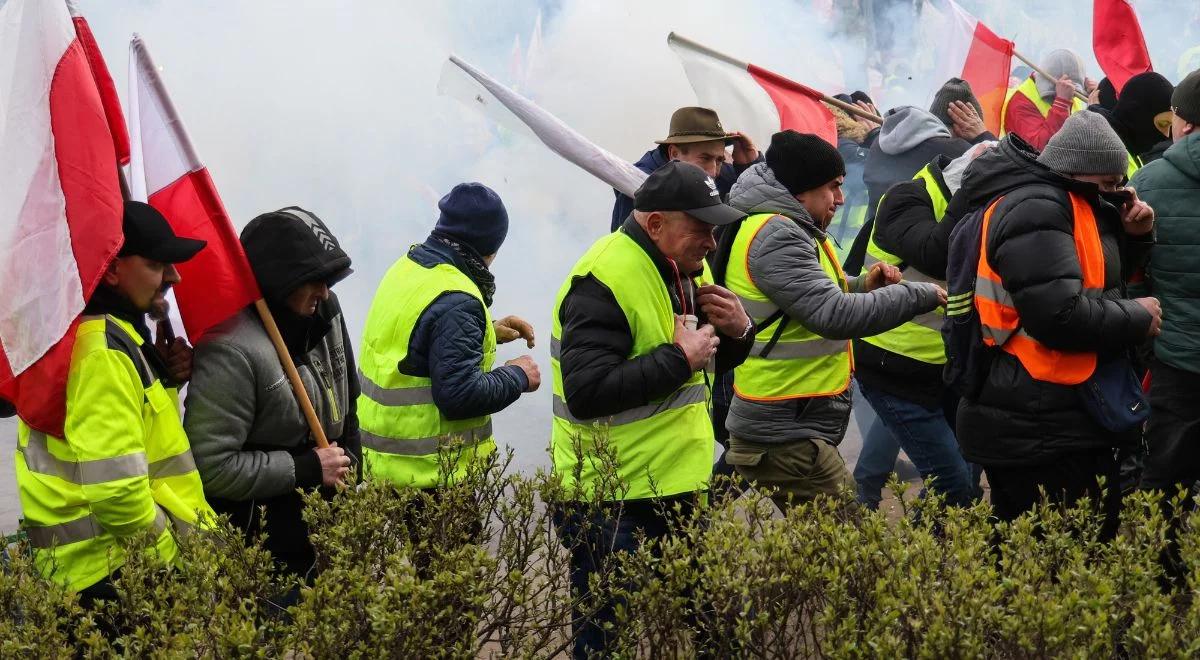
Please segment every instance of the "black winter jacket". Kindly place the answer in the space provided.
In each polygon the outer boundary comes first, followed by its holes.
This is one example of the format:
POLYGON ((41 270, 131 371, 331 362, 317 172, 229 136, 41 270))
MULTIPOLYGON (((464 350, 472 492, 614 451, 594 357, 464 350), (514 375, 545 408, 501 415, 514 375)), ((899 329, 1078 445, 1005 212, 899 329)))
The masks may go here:
MULTIPOLYGON (((571 414, 580 419, 606 417, 663 398, 681 386, 691 377, 692 371, 681 348, 673 343, 664 344, 646 355, 629 359, 633 344, 633 336, 625 315, 610 291, 593 276, 574 281, 560 309, 561 335, 561 367, 565 397, 571 414)), ((682 315, 683 308, 675 289, 675 272, 671 263, 656 247, 639 224, 630 217, 619 229, 634 239, 653 259, 670 294, 674 311, 682 315)), ((741 341, 717 333, 721 340, 716 357, 717 375, 731 370, 745 360, 753 344, 754 331, 741 341)), ((703 311, 695 310, 701 325, 706 322, 703 311)), ((683 278, 683 286, 690 287, 688 278, 683 278)))
MULTIPOLYGON (((982 205, 1003 194, 990 221, 987 258, 1015 302, 1024 330, 1050 349, 1097 352, 1102 360, 1126 356, 1146 337, 1151 319, 1147 310, 1125 297, 1125 281, 1143 263, 1152 245, 1151 238, 1125 235, 1118 210, 1095 185, 1067 178, 1036 163, 1036 151, 1018 139, 1009 138, 973 163, 959 192, 982 205), (1075 192, 1090 202, 1096 216, 1105 260, 1105 291, 1101 299, 1081 296, 1082 277, 1073 239, 1074 218, 1067 192, 1075 192)), ((978 400, 964 400, 959 409, 957 432, 966 459, 984 465, 1020 466, 1050 463, 1066 452, 1122 446, 1132 438, 1104 431, 1084 410, 1076 387, 1035 380, 1013 355, 991 348, 991 362, 978 400)))
MULTIPOLYGON (((400 372, 411 376, 431 378, 433 399, 440 412, 450 419, 455 420, 493 414, 511 405, 528 388, 528 380, 523 370, 516 366, 501 366, 489 372, 481 371, 482 349, 486 328, 484 310, 479 300, 465 293, 454 292, 441 295, 420 316, 410 339, 408 355, 399 366, 400 372)), ((431 267, 440 264, 451 264, 470 277, 470 272, 459 255, 449 246, 432 239, 411 249, 409 257, 422 266, 431 267)))
MULTIPOLYGON (((923 181, 909 180, 892 186, 882 200, 875 219, 874 240, 880 248, 900 258, 906 266, 914 268, 931 277, 944 280, 950 235, 958 220, 948 208, 944 222, 934 216, 933 202, 923 181)), ((920 404, 930 409, 942 406, 945 389, 942 379, 942 366, 927 363, 885 350, 863 340, 855 340, 856 376, 862 383, 900 398, 920 404)), ((940 154, 929 164, 946 197, 950 195, 940 172, 951 160, 940 154)))

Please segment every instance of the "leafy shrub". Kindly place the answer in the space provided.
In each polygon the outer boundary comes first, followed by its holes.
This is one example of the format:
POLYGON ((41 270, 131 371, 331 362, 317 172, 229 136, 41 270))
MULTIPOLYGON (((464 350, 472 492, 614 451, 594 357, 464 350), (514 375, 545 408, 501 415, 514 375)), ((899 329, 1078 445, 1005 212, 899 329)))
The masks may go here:
MULTIPOLYGON (((617 600, 617 655, 625 657, 924 657, 1197 657, 1200 653, 1200 604, 1195 598, 1200 542, 1192 517, 1174 521, 1155 498, 1141 493, 1127 499, 1119 536, 1111 543, 1097 541, 1098 513, 1085 504, 1070 510, 1047 505, 1010 524, 994 525, 987 504, 948 510, 934 497, 908 503, 898 482, 892 484, 905 508, 899 520, 825 498, 780 516, 763 493, 751 492, 737 501, 703 505, 685 518, 678 535, 621 557, 602 569, 596 597, 617 600), (1171 581, 1160 564, 1171 522, 1178 524, 1181 576, 1171 581)), ((145 553, 133 552, 114 583, 120 599, 88 612, 74 596, 39 576, 23 543, 10 546, 0 571, 0 657, 56 657, 73 648, 79 656, 232 657, 559 657, 570 649, 573 610, 595 607, 570 591, 568 554, 555 532, 547 502, 572 496, 552 474, 519 475, 508 469, 511 455, 477 467, 464 482, 433 493, 374 484, 344 489, 330 501, 310 495, 306 507, 320 571, 309 582, 273 576, 270 554, 228 526, 182 538, 180 565, 167 570, 145 553), (120 631, 111 642, 100 631, 120 631)))

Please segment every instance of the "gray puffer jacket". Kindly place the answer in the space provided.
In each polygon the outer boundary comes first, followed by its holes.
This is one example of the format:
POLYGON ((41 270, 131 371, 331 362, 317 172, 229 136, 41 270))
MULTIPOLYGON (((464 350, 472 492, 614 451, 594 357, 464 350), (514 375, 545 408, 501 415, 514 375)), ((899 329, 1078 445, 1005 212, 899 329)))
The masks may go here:
MULTIPOLYGON (((939 303, 934 284, 905 282, 865 292, 865 276, 848 279, 850 293, 845 292, 824 272, 814 239, 824 239, 825 233, 815 225, 805 208, 777 181, 774 174, 765 163, 754 166, 742 174, 730 193, 729 204, 749 214, 775 213, 750 244, 748 261, 751 276, 760 290, 795 322, 826 339, 849 339, 875 335, 896 327, 922 313, 934 310, 939 303)), ((844 436, 850 412, 849 391, 837 395, 766 403, 734 398, 726 426, 733 437, 755 442, 781 443, 818 437, 838 445, 844 436)))

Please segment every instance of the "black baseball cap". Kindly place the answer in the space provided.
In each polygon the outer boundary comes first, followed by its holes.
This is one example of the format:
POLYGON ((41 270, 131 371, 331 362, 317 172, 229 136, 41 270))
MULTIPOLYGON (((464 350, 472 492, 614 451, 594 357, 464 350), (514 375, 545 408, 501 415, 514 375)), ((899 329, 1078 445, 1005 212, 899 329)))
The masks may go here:
POLYGON ((722 203, 719 192, 713 179, 697 166, 679 161, 671 161, 651 174, 634 194, 634 208, 639 211, 682 211, 702 222, 716 226, 728 225, 742 219, 746 214, 722 203))
POLYGON ((164 263, 179 263, 187 261, 207 245, 206 241, 176 236, 166 218, 156 209, 145 203, 134 201, 126 201, 124 205, 123 226, 124 244, 117 256, 123 257, 136 255, 164 263))

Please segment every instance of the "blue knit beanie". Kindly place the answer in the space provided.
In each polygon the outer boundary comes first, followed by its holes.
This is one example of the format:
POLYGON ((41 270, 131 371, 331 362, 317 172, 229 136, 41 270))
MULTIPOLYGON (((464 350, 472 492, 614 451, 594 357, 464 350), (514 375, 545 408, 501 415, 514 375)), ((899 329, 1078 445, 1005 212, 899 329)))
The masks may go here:
POLYGON ((482 256, 488 256, 497 253, 506 236, 509 224, 508 215, 501 199, 492 189, 480 183, 473 182, 458 184, 440 200, 438 206, 441 212, 434 231, 459 240, 472 248, 482 256))

